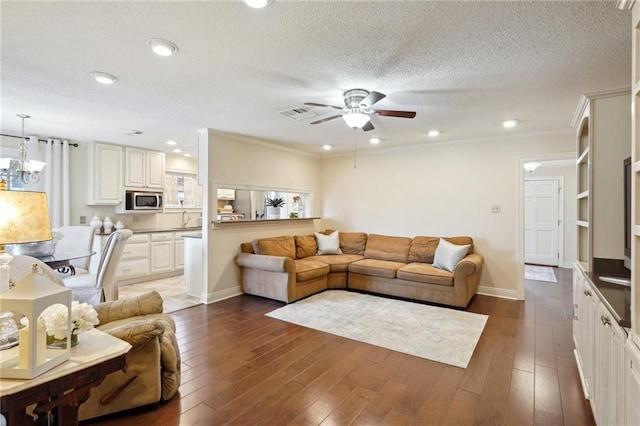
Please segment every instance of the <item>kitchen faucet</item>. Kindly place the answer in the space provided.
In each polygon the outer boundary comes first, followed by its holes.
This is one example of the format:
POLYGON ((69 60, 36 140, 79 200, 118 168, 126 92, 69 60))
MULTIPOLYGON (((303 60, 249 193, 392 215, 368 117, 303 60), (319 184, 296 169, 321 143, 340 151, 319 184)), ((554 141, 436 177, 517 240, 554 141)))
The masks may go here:
POLYGON ((186 210, 185 210, 183 211, 182 212, 182 226, 184 229, 191 219, 191 213, 186 210))

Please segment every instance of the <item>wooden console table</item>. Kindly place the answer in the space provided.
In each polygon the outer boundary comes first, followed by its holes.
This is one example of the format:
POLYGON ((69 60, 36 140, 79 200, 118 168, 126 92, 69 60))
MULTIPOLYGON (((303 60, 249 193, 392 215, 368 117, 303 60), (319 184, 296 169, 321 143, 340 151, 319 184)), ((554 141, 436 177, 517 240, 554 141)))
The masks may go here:
MULTIPOLYGON (((53 414, 59 426, 78 425, 78 407, 89 398, 90 389, 100 384, 107 375, 119 370, 125 370, 127 365, 127 357, 132 345, 96 329, 80 334, 78 346, 71 348, 70 359, 62 364, 31 380, 7 379, 0 379, 0 411, 6 418, 8 425, 14 426, 39 424, 43 421, 47 425, 49 413, 53 414), (37 419, 27 413, 26 408, 36 403, 33 413, 37 419)), ((13 348, 6 351, 18 350, 13 348)))

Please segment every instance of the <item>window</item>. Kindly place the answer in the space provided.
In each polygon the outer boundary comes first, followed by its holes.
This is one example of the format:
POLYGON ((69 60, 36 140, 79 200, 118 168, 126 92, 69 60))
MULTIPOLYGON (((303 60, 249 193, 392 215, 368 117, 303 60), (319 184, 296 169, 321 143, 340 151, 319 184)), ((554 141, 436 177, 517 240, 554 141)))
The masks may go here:
POLYGON ((202 202, 202 187, 198 185, 195 175, 166 174, 165 179, 165 208, 201 208, 202 202))

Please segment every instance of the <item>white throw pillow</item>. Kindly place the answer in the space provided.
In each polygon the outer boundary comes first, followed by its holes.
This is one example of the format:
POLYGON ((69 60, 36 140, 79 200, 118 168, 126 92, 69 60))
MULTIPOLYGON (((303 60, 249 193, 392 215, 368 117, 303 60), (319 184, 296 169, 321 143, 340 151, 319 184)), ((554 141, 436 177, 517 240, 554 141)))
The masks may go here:
POLYGON ((340 249, 339 232, 337 230, 329 235, 321 234, 323 233, 314 232, 316 238, 317 244, 318 249, 316 255, 331 254, 342 254, 342 251, 340 249))
POLYGON ((471 245, 459 245, 453 244, 443 239, 440 239, 434 257, 433 266, 440 269, 444 269, 450 272, 453 272, 458 262, 465 257, 470 246, 471 245))

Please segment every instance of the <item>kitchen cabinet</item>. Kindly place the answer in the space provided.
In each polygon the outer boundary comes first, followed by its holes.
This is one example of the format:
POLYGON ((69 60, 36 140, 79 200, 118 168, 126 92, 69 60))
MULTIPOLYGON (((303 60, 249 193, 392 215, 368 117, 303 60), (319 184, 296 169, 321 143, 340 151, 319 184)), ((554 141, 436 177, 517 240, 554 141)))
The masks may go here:
POLYGON ((626 401, 628 392, 628 384, 624 377, 630 374, 626 372, 625 353, 625 343, 627 335, 623 328, 619 326, 603 300, 580 265, 574 266, 574 282, 573 297, 574 302, 573 335, 576 348, 575 355, 586 399, 588 399, 597 424, 623 424, 627 415, 626 401))
POLYGON ((124 158, 125 167, 124 178, 124 186, 130 188, 155 189, 164 189, 165 163, 165 155, 163 152, 146 150, 130 147, 125 147, 124 158))
POLYGON ((171 272, 174 268, 174 263, 173 259, 174 255, 174 240, 173 233, 167 232, 163 232, 161 233, 152 233, 150 236, 151 242, 150 273, 171 272))
POLYGON ((219 188, 218 190, 217 188, 217 199, 222 200, 235 200, 235 190, 233 189, 223 189, 219 188))
MULTIPOLYGON (((148 234, 133 234, 127 241, 122 253, 116 274, 117 280, 127 280, 133 278, 143 277, 149 275, 149 238, 148 234)), ((95 235, 93 246, 93 251, 97 253, 91 257, 90 270, 91 273, 96 273, 102 254, 105 245, 109 235, 95 235)))
POLYGON ((93 143, 88 145, 88 151, 87 190, 88 188, 87 201, 87 205, 116 205, 123 202, 123 146, 100 143, 93 143))
POLYGON ((176 232, 174 235, 174 270, 184 269, 184 236, 183 238, 184 233, 176 232))
POLYGON ((624 406, 625 412, 625 417, 621 423, 629 425, 640 425, 640 404, 638 404, 638 399, 640 395, 640 350, 631 339, 627 339, 625 347, 625 366, 624 370, 625 402, 624 406))

